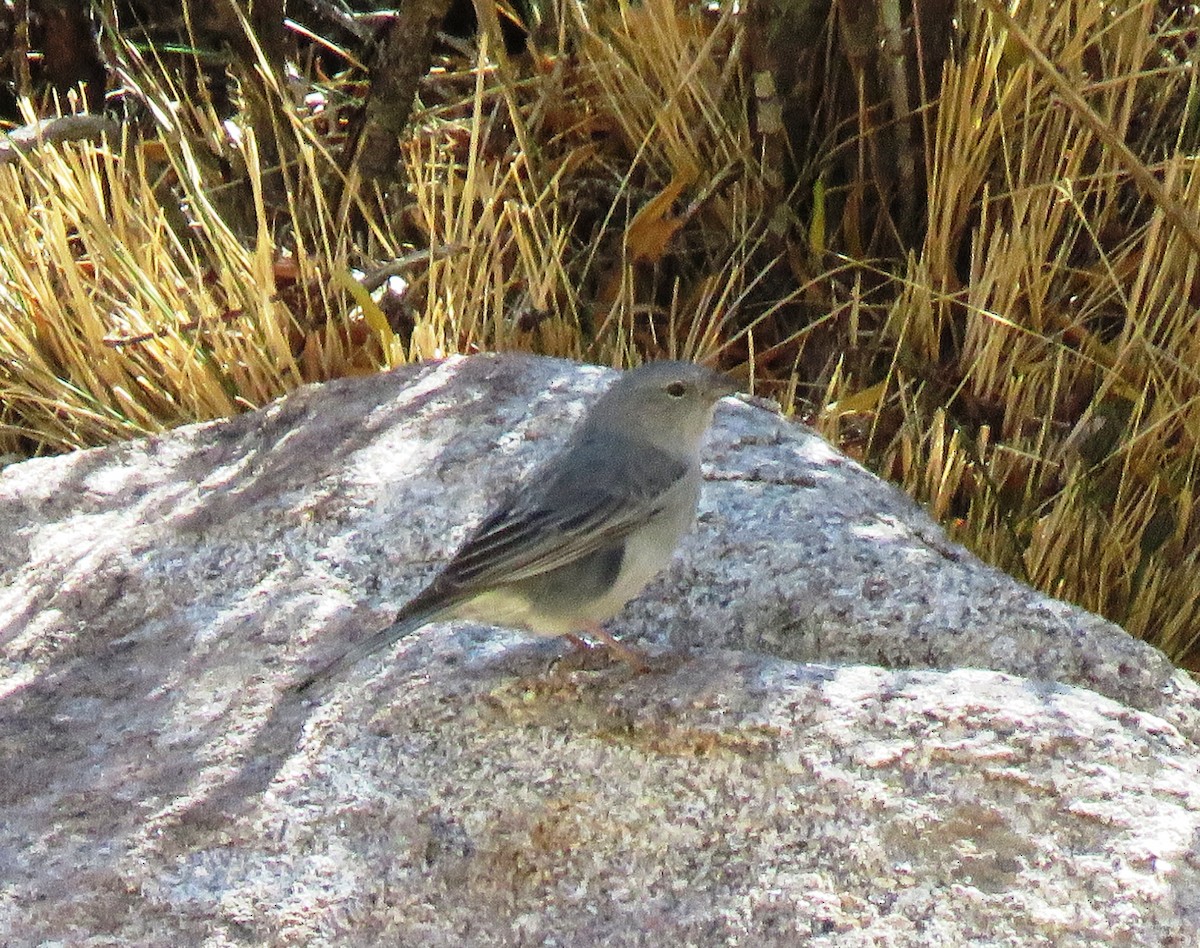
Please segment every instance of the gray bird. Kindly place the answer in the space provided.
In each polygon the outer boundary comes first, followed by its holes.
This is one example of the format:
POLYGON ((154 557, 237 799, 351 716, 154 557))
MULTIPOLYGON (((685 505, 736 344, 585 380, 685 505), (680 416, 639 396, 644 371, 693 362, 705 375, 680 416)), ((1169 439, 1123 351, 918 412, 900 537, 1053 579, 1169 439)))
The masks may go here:
POLYGON ((600 628, 668 564, 680 539, 694 523, 701 484, 699 457, 701 444, 719 399, 737 389, 724 375, 691 363, 660 360, 626 372, 597 400, 561 452, 527 477, 509 497, 481 523, 429 586, 400 609, 391 625, 369 636, 295 687, 308 692, 364 658, 429 623, 450 618, 466 618, 552 636, 590 631, 628 661, 634 654, 600 628))

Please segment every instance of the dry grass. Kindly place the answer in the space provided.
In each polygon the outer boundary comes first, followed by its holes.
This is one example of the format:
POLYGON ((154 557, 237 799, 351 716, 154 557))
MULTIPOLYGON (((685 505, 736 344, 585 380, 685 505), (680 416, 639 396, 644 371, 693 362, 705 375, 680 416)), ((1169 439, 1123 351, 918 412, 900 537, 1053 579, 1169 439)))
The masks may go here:
POLYGON ((1200 634, 1200 567, 1193 501, 1200 409, 1197 255, 1197 97, 1187 23, 1144 0, 1021 5, 1016 29, 1000 3, 964 4, 956 45, 927 101, 914 104, 914 158, 929 193, 911 241, 879 175, 880 104, 835 69, 834 53, 851 32, 832 15, 812 48, 824 56, 809 134, 793 141, 794 190, 780 188, 780 151, 759 138, 771 101, 744 65, 753 58, 743 17, 654 0, 641 3, 558 1, 531 55, 494 65, 486 44, 427 81, 404 155, 411 193, 353 207, 359 227, 325 201, 336 179, 337 87, 315 109, 276 89, 284 168, 262 169, 254 136, 124 48, 125 74, 155 120, 150 139, 45 150, 0 172, 0 450, 30 453, 85 446, 256 406, 298 384, 463 350, 522 348, 620 365, 658 354, 719 361, 799 412, 837 443, 904 485, 980 555, 1042 588, 1101 612, 1191 664, 1200 634), (358 275, 417 246, 440 251, 401 286, 370 297, 358 275), (258 182, 279 169, 283 190, 268 194, 258 182))
POLYGON ((933 144, 928 231, 899 279, 903 288, 889 309, 883 334, 897 343, 887 385, 871 408, 876 424, 889 417, 895 429, 873 440, 874 462, 926 501, 957 536, 989 560, 1045 589, 1109 616, 1181 659, 1196 649, 1199 578, 1192 496, 1196 473, 1197 394, 1196 250, 1193 235, 1171 223, 1166 201, 1196 208, 1200 174, 1181 120, 1195 110, 1191 71, 1169 67, 1170 28, 1156 29, 1154 4, 1107 5, 1072 3, 1038 13, 1024 26, 1064 76, 1090 74, 1091 82, 1076 82, 1090 105, 1135 154, 1159 157, 1145 169, 1162 182, 1163 202, 1137 187, 1129 170, 1084 118, 1064 106, 1050 77, 979 7, 961 63, 945 68, 933 144), (955 261, 966 246, 971 254, 965 281, 955 261))

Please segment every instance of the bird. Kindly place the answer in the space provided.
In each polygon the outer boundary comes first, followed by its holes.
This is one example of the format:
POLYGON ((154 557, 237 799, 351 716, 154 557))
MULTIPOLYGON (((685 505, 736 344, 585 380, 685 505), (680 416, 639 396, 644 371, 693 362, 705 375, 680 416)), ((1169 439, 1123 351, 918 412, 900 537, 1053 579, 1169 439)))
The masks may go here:
POLYGON ((636 667, 640 659, 601 627, 670 562, 679 541, 694 523, 701 487, 700 450, 718 401, 738 390, 728 376, 690 362, 661 359, 626 371, 596 400, 561 451, 526 477, 472 532, 432 581, 397 612, 391 624, 356 644, 294 686, 302 694, 315 694, 347 668, 429 623, 452 618, 470 619, 547 636, 565 636, 579 644, 577 633, 587 630, 636 667))

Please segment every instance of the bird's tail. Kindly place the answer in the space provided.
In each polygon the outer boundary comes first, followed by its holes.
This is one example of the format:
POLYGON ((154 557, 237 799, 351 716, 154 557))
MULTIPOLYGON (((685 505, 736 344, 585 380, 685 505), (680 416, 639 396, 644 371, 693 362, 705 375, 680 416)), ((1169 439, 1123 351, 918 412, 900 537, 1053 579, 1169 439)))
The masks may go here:
POLYGON ((402 610, 390 624, 348 649, 332 661, 293 686, 294 691, 307 697, 313 697, 322 694, 329 683, 344 671, 372 653, 384 649, 430 622, 436 621, 448 612, 447 607, 409 612, 402 610))

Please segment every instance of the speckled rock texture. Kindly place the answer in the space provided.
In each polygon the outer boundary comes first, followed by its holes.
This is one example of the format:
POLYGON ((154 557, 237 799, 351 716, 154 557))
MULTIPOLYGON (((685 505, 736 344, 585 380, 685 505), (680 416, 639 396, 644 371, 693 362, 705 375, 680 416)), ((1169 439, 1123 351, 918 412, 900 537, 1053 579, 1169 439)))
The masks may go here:
POLYGON ((517 478, 554 451, 610 373, 565 362, 512 355, 459 359, 305 389, 251 415, 121 446, 8 466, 0 479, 0 945, 440 945, 1195 946, 1200 925, 1200 689, 1156 652, 1095 616, 1042 596, 974 560, 905 498, 807 432, 758 405, 723 401, 709 443, 700 520, 669 570, 610 626, 654 656, 649 675, 554 642, 466 623, 432 625, 351 671, 320 702, 299 701, 286 688, 345 642, 370 633, 431 576, 487 507, 517 478))

